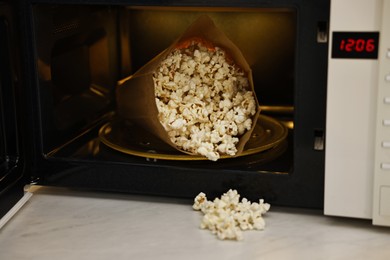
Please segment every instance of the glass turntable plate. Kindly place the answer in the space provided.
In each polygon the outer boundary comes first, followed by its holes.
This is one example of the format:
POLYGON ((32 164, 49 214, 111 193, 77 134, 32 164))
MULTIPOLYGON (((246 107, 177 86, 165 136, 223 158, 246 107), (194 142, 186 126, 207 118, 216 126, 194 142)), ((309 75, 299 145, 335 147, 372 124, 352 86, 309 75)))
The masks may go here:
MULTIPOLYGON (((131 155, 154 159, 171 160, 208 160, 205 156, 190 155, 180 152, 153 135, 146 131, 142 128, 123 120, 118 120, 109 122, 101 127, 99 134, 100 140, 109 147, 120 152, 131 155)), ((286 139, 288 131, 287 128, 278 121, 268 116, 260 115, 251 138, 247 143, 243 151, 239 156, 243 156, 250 155, 265 151, 276 146, 286 139)), ((234 158, 238 156, 221 155, 221 159, 234 158)))

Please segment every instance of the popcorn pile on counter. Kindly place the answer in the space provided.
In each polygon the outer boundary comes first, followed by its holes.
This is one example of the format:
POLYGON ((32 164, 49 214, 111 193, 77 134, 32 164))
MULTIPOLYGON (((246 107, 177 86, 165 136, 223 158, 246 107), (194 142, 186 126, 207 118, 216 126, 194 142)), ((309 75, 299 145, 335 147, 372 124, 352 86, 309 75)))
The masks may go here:
POLYGON ((206 46, 198 42, 193 42, 186 48, 176 49, 163 60, 153 75, 156 103, 159 113, 158 117, 160 122, 169 135, 170 139, 178 148, 191 153, 202 155, 213 161, 219 160, 221 154, 233 155, 237 153, 236 145, 239 141, 239 136, 252 128, 252 118, 256 112, 256 104, 253 91, 249 91, 249 81, 245 74, 235 65, 229 62, 224 51, 218 47, 206 46))
POLYGON ((228 192, 223 194, 221 198, 217 198, 213 201, 208 201, 206 195, 202 192, 197 195, 194 200, 193 209, 196 210, 201 211, 204 215, 202 219, 200 227, 203 229, 208 229, 220 239, 241 240, 243 239, 242 231, 249 230, 263 230, 265 227, 265 222, 262 216, 264 214, 270 209, 270 204, 266 203, 261 199, 258 203, 252 203, 245 198, 243 198, 241 202, 239 200, 240 196, 236 190, 229 190, 228 192))

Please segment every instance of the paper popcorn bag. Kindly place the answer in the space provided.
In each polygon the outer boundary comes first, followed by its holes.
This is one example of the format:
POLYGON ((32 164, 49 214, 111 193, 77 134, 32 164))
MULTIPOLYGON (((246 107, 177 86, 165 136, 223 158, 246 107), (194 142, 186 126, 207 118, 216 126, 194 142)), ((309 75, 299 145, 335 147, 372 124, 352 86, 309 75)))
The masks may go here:
POLYGON ((208 16, 202 15, 181 36, 166 49, 129 77, 119 82, 116 93, 118 115, 139 125, 179 151, 192 155, 202 155, 213 161, 217 160, 221 155, 238 156, 243 150, 256 124, 259 113, 259 105, 254 91, 251 70, 241 52, 225 34, 219 30, 208 16))

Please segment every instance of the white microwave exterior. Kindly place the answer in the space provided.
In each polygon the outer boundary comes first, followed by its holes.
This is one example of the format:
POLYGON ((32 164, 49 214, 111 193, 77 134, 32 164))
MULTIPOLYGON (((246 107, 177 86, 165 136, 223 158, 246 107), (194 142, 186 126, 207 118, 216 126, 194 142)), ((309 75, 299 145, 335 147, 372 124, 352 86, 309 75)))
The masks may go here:
POLYGON ((325 167, 325 194, 324 211, 325 215, 353 217, 359 218, 372 219, 373 213, 373 189, 375 149, 375 134, 377 99, 378 71, 378 60, 372 59, 335 59, 331 58, 332 36, 333 31, 379 32, 381 25, 383 0, 332 0, 331 5, 329 55, 328 76, 327 112, 325 167))

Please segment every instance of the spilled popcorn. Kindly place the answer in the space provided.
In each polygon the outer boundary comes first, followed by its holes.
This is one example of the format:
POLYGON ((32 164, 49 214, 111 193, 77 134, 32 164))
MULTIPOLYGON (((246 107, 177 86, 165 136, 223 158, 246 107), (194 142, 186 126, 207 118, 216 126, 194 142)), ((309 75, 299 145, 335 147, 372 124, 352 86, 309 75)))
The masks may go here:
POLYGON ((177 48, 163 60, 153 75, 153 79, 155 87, 155 96, 159 120, 168 134, 171 140, 178 148, 191 153, 202 155, 213 161, 219 160, 221 154, 234 155, 238 152, 236 146, 239 141, 239 137, 252 128, 252 118, 256 113, 256 103, 253 91, 249 91, 249 80, 243 71, 237 66, 228 61, 225 51, 218 47, 212 47, 193 41, 184 48, 177 48))
POLYGON ((197 195, 194 200, 193 209, 200 211, 204 214, 200 227, 203 229, 208 229, 220 239, 223 240, 227 239, 234 240, 242 240, 243 236, 242 231, 249 230, 263 230, 265 227, 265 222, 262 216, 264 214, 270 209, 270 204, 264 202, 261 198, 258 203, 252 203, 245 198, 240 201, 239 202, 240 196, 236 190, 230 190, 225 193, 219 198, 214 199, 214 201, 208 201, 206 195, 202 192, 197 195))

